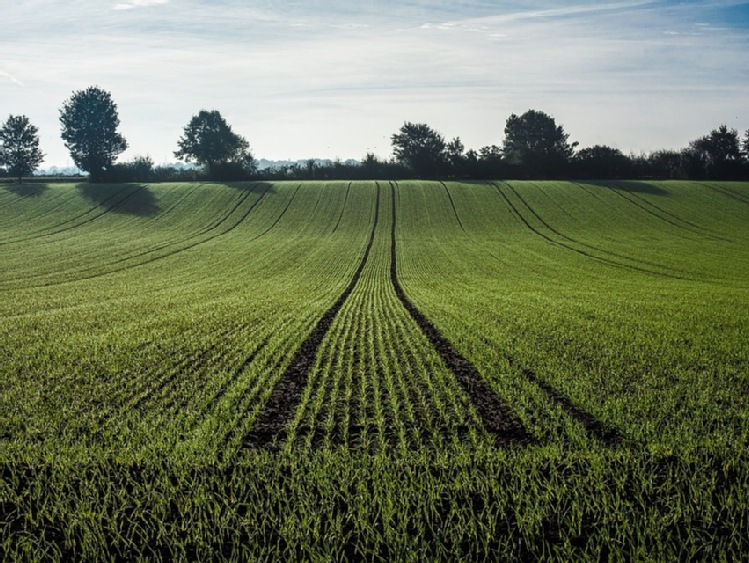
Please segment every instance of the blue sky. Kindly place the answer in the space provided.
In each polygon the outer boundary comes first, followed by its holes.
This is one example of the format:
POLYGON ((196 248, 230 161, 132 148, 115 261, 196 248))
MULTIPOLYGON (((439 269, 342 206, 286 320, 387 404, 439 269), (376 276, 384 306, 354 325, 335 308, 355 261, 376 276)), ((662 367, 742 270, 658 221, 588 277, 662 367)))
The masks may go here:
POLYGON ((2 7, 3 32, 0 36, 0 120, 11 114, 26 114, 39 129, 47 166, 65 166, 71 161, 59 136, 59 107, 73 92, 95 84, 111 92, 119 108, 122 131, 131 147, 123 158, 146 153, 158 162, 171 161, 181 130, 199 109, 219 109, 236 131, 247 138, 256 157, 273 159, 330 158, 362 158, 368 150, 386 158, 391 154, 389 137, 406 121, 426 122, 448 138, 460 136, 468 148, 501 143, 506 117, 532 108, 549 112, 581 146, 608 144, 629 152, 681 147, 723 123, 742 131, 749 128, 749 3, 732 1, 614 1, 532 2, 461 0, 443 1, 315 0, 303 1, 177 0, 17 0, 2 7))

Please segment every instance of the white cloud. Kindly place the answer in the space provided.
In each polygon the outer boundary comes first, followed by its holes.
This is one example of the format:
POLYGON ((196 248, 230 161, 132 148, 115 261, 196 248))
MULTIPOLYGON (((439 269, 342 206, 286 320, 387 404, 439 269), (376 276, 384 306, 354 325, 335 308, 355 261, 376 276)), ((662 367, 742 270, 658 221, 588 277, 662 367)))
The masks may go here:
POLYGON ((22 82, 14 76, 6 72, 2 71, 0 71, 0 77, 3 77, 10 81, 10 82, 22 87, 25 87, 24 83, 22 82))
POLYGON ((124 3, 119 3, 115 5, 113 9, 118 10, 128 10, 141 7, 147 7, 149 6, 165 4, 169 2, 169 0, 130 0, 130 2, 124 3))

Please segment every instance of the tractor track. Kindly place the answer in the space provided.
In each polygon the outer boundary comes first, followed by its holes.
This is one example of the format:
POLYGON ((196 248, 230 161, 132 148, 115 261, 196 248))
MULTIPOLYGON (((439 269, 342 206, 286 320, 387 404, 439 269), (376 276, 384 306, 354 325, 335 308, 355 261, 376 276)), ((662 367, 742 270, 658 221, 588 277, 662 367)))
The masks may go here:
POLYGON ((335 233, 338 229, 345 210, 350 191, 351 190, 352 182, 349 182, 346 191, 343 204, 335 226, 332 233, 335 233))
POLYGON ((285 430, 301 401, 310 370, 314 364, 317 353, 336 316, 355 287, 367 262, 374 240, 379 219, 380 187, 378 182, 377 187, 373 225, 363 257, 349 284, 330 308, 326 310, 311 332, 298 348, 286 370, 279 379, 271 392, 266 404, 250 430, 242 439, 242 447, 253 449, 268 448, 283 437, 285 430))
POLYGON ((455 217, 462 231, 466 233, 464 226, 459 216, 453 199, 448 187, 444 182, 439 182, 444 188, 446 192, 452 208, 455 217))
POLYGON ((42 230, 29 234, 35 235, 13 240, 8 240, 0 242, 0 246, 12 244, 18 244, 67 232, 88 224, 114 211, 136 194, 144 189, 146 186, 140 186, 125 195, 124 197, 109 207, 104 208, 102 212, 81 222, 71 225, 69 224, 86 216, 99 209, 116 197, 122 195, 118 192, 103 200, 96 205, 90 208, 84 212, 62 222, 42 230), (67 225, 65 228, 49 232, 48 229, 53 229, 67 225))
POLYGON ((707 234, 690 226, 684 226, 691 224, 675 216, 667 212, 663 212, 660 208, 628 192, 626 196, 621 190, 609 185, 605 185, 606 188, 623 199, 657 220, 664 222, 684 232, 702 239, 707 238, 712 240, 721 241, 728 240, 713 234, 707 234), (653 209, 647 207, 644 203, 648 203, 653 209), (659 212, 652 210, 657 209, 659 212))
POLYGON ((575 405, 570 399, 529 369, 522 366, 512 357, 505 355, 510 366, 518 370, 532 383, 544 391, 549 398, 563 408, 567 414, 583 426, 588 434, 592 436, 602 443, 609 446, 622 445, 627 441, 617 428, 604 423, 588 412, 575 405))
POLYGON ((630 271, 634 271, 651 275, 673 279, 684 279, 683 277, 625 264, 612 260, 594 255, 586 251, 574 247, 567 243, 555 240, 532 226, 505 194, 496 184, 492 184, 512 214, 533 233, 553 245, 570 251, 589 259, 614 267, 630 271))
POLYGON ((749 197, 746 198, 733 191, 729 189, 724 187, 706 183, 700 183, 706 187, 731 199, 744 204, 749 205, 749 197))
MULTIPOLYGON (((668 270, 680 274, 684 273, 660 264, 632 257, 607 250, 572 238, 564 234, 553 227, 537 213, 529 203, 520 194, 516 188, 508 182, 506 184, 513 193, 539 222, 550 231, 559 237, 571 243, 617 258, 641 264, 646 266, 668 270)), ((623 263, 622 266, 627 266, 623 263)))
POLYGON ((413 303, 406 295, 398 279, 397 272, 397 253, 396 230, 397 219, 396 192, 395 186, 391 184, 392 190, 391 261, 390 267, 391 281, 398 298, 456 379, 476 410, 483 423, 485 430, 494 436, 498 444, 507 445, 511 443, 533 443, 533 437, 525 428, 521 422, 481 376, 470 362, 460 354, 432 323, 413 303))
MULTIPOLYGON (((50 287, 92 279, 141 267, 192 249, 229 233, 239 226, 263 200, 267 194, 267 189, 254 204, 230 227, 207 238, 196 241, 188 245, 134 264, 130 264, 124 267, 114 269, 46 284, 41 284, 30 287, 50 287)), ((249 197, 252 192, 248 192, 233 207, 220 218, 212 222, 209 226, 205 227, 195 234, 175 242, 171 242, 155 248, 111 262, 107 265, 114 265, 159 251, 217 230, 249 197)), ((37 279, 48 276, 44 274, 27 278, 16 278, 8 280, 3 283, 37 279)), ((247 242, 252 242, 269 231, 272 227, 247 242)), ((280 216, 274 223, 273 226, 280 220, 280 216)))

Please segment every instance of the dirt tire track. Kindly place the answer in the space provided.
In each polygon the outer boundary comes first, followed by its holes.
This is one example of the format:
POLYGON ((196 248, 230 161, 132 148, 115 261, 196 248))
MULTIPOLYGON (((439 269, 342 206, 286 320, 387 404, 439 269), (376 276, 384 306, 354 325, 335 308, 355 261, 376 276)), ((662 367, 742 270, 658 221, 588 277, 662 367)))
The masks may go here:
POLYGON ((297 195, 303 184, 299 184, 284 209, 275 220, 272 224, 261 233, 254 237, 248 240, 247 243, 252 242, 264 236, 276 226, 287 212, 297 195))
MULTIPOLYGON (((614 187, 613 186, 605 185, 606 188, 626 201, 640 209, 649 215, 674 227, 695 236, 702 238, 707 238, 720 241, 725 239, 712 235, 697 231, 694 229, 681 225, 668 217, 663 216, 650 209, 641 203, 632 198, 625 195, 614 187)), ((684 220, 678 219, 680 221, 686 223, 684 220)), ((653 205, 654 209, 659 209, 653 205)))
MULTIPOLYGON (((261 202, 267 194, 267 189, 261 196, 243 215, 238 221, 227 229, 212 236, 166 253, 135 264, 128 265, 124 267, 97 273, 93 275, 80 277, 31 287, 51 287, 80 281, 93 279, 107 275, 121 272, 147 265, 162 259, 170 257, 211 241, 230 232, 239 226, 261 202)), ((196 233, 177 242, 169 243, 144 252, 114 261, 108 265, 116 264, 155 252, 162 249, 190 240, 213 231, 222 225, 231 215, 249 196, 249 191, 233 208, 209 226, 196 233)), ((21 281, 28 279, 37 279, 45 276, 41 275, 29 278, 5 280, 6 282, 21 281)), ((258 236, 248 242, 260 237, 258 236)))
POLYGON ((145 189, 145 186, 141 186, 128 193, 120 200, 110 207, 105 208, 101 213, 83 221, 52 232, 44 232, 48 229, 54 229, 71 223, 97 210, 116 197, 122 195, 121 192, 117 192, 84 212, 62 222, 30 234, 36 235, 14 240, 8 240, 0 242, 0 246, 4 246, 10 244, 18 244, 51 236, 69 231, 90 223, 115 210, 123 204, 137 193, 145 189))
POLYGON ((587 433, 607 446, 623 445, 627 442, 621 432, 614 426, 605 424, 588 412, 574 405, 570 399, 529 369, 522 366, 511 356, 504 354, 511 367, 517 369, 531 382, 543 390, 552 401, 560 405, 570 416, 584 427, 587 433))
MULTIPOLYGON (((59 190, 59 193, 44 200, 44 203, 48 205, 55 203, 55 205, 51 208, 44 212, 32 216, 35 221, 55 214, 59 209, 59 200, 66 201, 66 196, 70 197, 70 194, 59 190)), ((0 223, 0 229, 11 228, 23 223, 22 221, 8 225, 7 222, 0 223)), ((43 232, 50 227, 44 227, 35 231, 27 232, 26 235, 31 235, 43 232)), ((19 216, 15 216, 10 219, 14 219, 18 220, 19 216)), ((19 198, 19 201, 21 201, 26 198, 19 198)), ((0 205, 0 209, 6 206, 0 205)), ((0 241, 5 243, 5 239, 0 241)))
POLYGON ((518 210, 501 189, 496 184, 492 184, 505 203, 508 208, 515 217, 530 230, 535 234, 545 240, 552 245, 560 247, 578 254, 590 259, 621 269, 639 272, 671 279, 685 279, 682 277, 669 274, 650 270, 635 266, 622 264, 616 261, 596 256, 580 249, 575 248, 563 242, 557 241, 533 227, 518 210))
POLYGON ((630 197, 652 208, 658 212, 674 220, 684 224, 691 228, 694 233, 717 240, 724 241, 729 241, 715 233, 708 230, 701 226, 682 218, 675 214, 670 212, 651 202, 641 196, 631 192, 627 192, 630 197))
POLYGON ((479 415, 486 431, 494 436, 497 443, 501 445, 508 445, 512 443, 530 443, 534 441, 532 436, 510 409, 478 373, 473 365, 457 351, 422 312, 407 297, 398 279, 397 272, 397 252, 396 233, 397 211, 395 186, 391 183, 392 209, 391 242, 391 282, 398 298, 461 386, 479 415))
POLYGON ((344 213, 352 184, 352 182, 349 182, 347 188, 343 204, 338 218, 335 226, 332 233, 335 233, 339 227, 342 218, 344 213))
POLYGON ((721 186, 719 186, 702 182, 701 184, 708 188, 721 194, 729 198, 744 204, 749 205, 749 198, 746 199, 741 195, 721 186))
MULTIPOLYGON (((247 195, 243 196, 239 202, 218 221, 213 221, 211 228, 204 228, 196 234, 185 237, 177 241, 172 241, 139 253, 125 257, 119 259, 109 263, 110 266, 157 252, 166 248, 172 247, 213 231, 217 229, 228 220, 231 215, 248 199, 252 191, 248 191, 247 195)), ((225 230, 197 243, 178 250, 177 252, 190 249, 201 244, 208 242, 220 236, 227 234, 239 226, 262 201, 267 194, 267 189, 262 194, 235 223, 225 230)), ((146 261, 133 266, 133 267, 149 263, 149 261, 146 261)), ((163 257, 171 256, 175 253, 166 253, 163 257)))
POLYGON ((444 188, 446 192, 450 202, 455 217, 462 231, 466 233, 464 226, 458 214, 454 201, 446 184, 441 181, 440 183, 444 188))
POLYGON ((311 332, 298 348, 287 368, 275 385, 264 407, 250 430, 242 439, 243 448, 255 449, 268 448, 280 440, 300 403, 310 370, 314 364, 318 350, 333 321, 358 282, 369 256, 374 241, 379 218, 380 186, 377 182, 374 219, 369 239, 362 259, 349 284, 330 308, 324 313, 311 332))
MULTIPOLYGON (((16 195, 15 198, 11 199, 0 204, 0 209, 11 206, 17 203, 26 199, 34 197, 34 193, 26 193, 22 195, 16 195)), ((7 193, 14 193, 9 190, 7 186, 4 186, 7 193)))
POLYGON ((550 231, 561 238, 574 244, 621 259, 627 260, 648 266, 671 271, 680 274, 684 273, 674 269, 663 265, 624 255, 601 248, 572 238, 564 234, 553 227, 536 212, 533 208, 520 194, 514 186, 507 182, 506 184, 514 194, 540 223, 550 231))

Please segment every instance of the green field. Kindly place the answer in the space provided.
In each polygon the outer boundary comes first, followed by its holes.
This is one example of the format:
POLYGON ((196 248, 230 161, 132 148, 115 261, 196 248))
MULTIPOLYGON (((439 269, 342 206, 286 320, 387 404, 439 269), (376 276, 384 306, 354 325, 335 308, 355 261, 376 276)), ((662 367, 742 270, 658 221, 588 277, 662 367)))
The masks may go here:
POLYGON ((382 182, 113 185, 64 184, 0 186, 0 560, 262 559, 468 560, 737 560, 749 553, 749 184, 668 182, 382 182))

